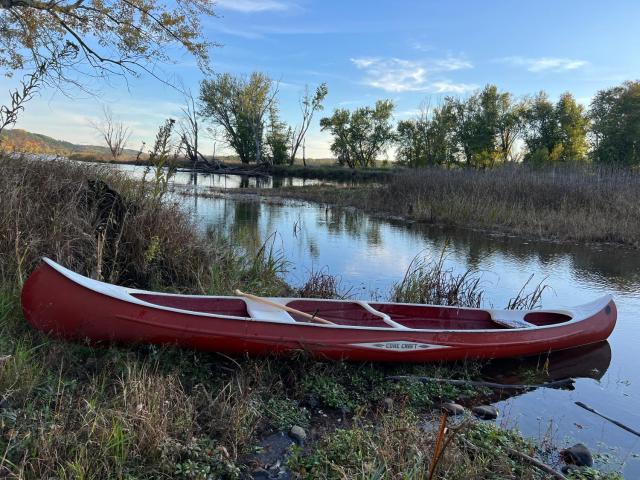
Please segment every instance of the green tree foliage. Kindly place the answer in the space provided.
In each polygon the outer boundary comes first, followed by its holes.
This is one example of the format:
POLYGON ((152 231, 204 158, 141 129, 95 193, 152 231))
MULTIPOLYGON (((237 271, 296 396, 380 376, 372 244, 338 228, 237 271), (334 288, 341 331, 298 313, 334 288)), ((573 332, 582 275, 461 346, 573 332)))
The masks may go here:
POLYGON ((554 106, 545 92, 541 92, 532 99, 526 113, 526 122, 527 126, 525 134, 525 142, 527 149, 527 153, 525 156, 525 161, 540 163, 551 160, 556 160, 559 158, 558 147, 559 139, 558 124, 556 118, 554 106))
POLYGON ((507 92, 499 93, 496 99, 496 104, 497 116, 495 125, 497 138, 497 157, 504 162, 518 160, 520 157, 516 151, 516 142, 521 139, 526 126, 525 117, 527 106, 527 101, 514 101, 512 93, 507 92))
POLYGON ((627 82, 620 86, 601 91, 595 96, 590 109, 590 117, 592 121, 592 129, 593 157, 596 162, 602 163, 632 165, 640 165, 640 81, 627 82))
POLYGON ((449 97, 444 101, 450 104, 456 116, 455 129, 455 138, 465 163, 469 166, 476 166, 493 165, 497 156, 497 146, 498 100, 499 94, 495 85, 487 85, 484 89, 465 100, 454 99, 449 97))
POLYGON ((272 105, 269 112, 269 122, 267 130, 266 139, 268 158, 269 163, 279 165, 286 164, 290 162, 289 147, 289 139, 291 136, 291 130, 285 123, 280 120, 277 107, 272 105))
POLYGON ((260 164, 263 160, 264 146, 265 115, 277 103, 277 90, 274 86, 272 80, 262 73, 253 72, 248 79, 234 76, 227 73, 218 76, 210 80, 204 80, 201 84, 200 99, 202 107, 202 114, 215 124, 223 128, 227 143, 238 155, 243 163, 255 162, 260 164))
POLYGON ((588 150, 587 134, 589 129, 589 119, 584 110, 583 106, 577 103, 575 99, 569 92, 562 94, 556 105, 556 114, 559 127, 559 134, 562 151, 560 159, 563 161, 581 161, 586 159, 588 150))
POLYGON ((564 93, 554 106, 545 92, 540 92, 530 103, 525 115, 526 123, 525 142, 528 150, 524 160, 533 163, 541 163, 551 161, 580 161, 585 159, 588 147, 586 138, 589 122, 582 106, 578 104, 570 93, 564 93))
POLYGON ((465 99, 446 97, 442 105, 432 109, 426 108, 418 119, 399 122, 397 130, 398 144, 398 155, 401 161, 414 166, 451 164, 461 160, 468 166, 481 167, 491 166, 497 161, 512 161, 516 159, 515 143, 523 135, 525 102, 514 102, 512 95, 507 92, 499 92, 495 85, 487 85, 484 89, 465 99))
POLYGON ((446 165, 456 162, 457 147, 454 139, 455 117, 450 104, 446 103, 440 107, 431 108, 427 105, 423 106, 421 114, 418 118, 399 122, 396 130, 397 152, 399 161, 413 167, 418 167, 430 165, 446 165))
POLYGON ((374 108, 362 107, 351 112, 345 109, 336 109, 331 117, 322 118, 320 124, 323 131, 328 130, 334 137, 331 147, 332 152, 336 155, 340 164, 349 166, 351 168, 373 166, 376 159, 394 139, 394 133, 391 121, 394 105, 391 100, 378 100, 374 108))

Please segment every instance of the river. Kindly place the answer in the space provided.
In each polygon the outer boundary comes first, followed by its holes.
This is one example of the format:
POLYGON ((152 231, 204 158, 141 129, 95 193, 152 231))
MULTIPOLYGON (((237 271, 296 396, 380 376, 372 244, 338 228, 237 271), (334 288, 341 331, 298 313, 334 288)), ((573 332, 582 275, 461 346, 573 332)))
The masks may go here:
MULTIPOLYGON (((638 251, 617 246, 590 246, 562 243, 539 242, 460 229, 449 229, 376 218, 355 210, 295 201, 262 201, 244 198, 211 198, 197 195, 173 195, 203 228, 223 229, 250 247, 258 245, 273 234, 275 245, 290 263, 285 280, 294 285, 300 285, 311 271, 324 270, 340 278, 342 287, 358 298, 387 297, 394 283, 400 281, 415 256, 435 258, 446 248, 446 265, 457 273, 473 268, 481 275, 485 306, 504 307, 533 273, 535 283, 542 281, 550 287, 542 294, 543 307, 571 306, 587 302, 606 293, 614 293, 619 313, 617 326, 608 342, 587 351, 566 352, 550 360, 549 370, 560 376, 576 376, 574 390, 539 389, 505 399, 495 399, 500 413, 499 424, 516 428, 539 441, 551 441, 562 446, 583 442, 596 453, 601 467, 617 469, 622 461, 625 478, 640 478, 640 439, 574 404, 579 401, 640 431, 640 370, 633 366, 640 358, 640 255, 638 251)), ((193 186, 195 175, 182 172, 173 180, 177 191, 187 189, 202 193, 210 189, 247 186, 268 188, 274 185, 274 179, 243 179, 235 176, 197 175, 197 188, 193 186)), ((491 366, 497 378, 517 376, 523 367, 520 361, 503 362, 491 366)), ((287 179, 284 184, 298 186, 321 183, 317 180, 287 179)), ((125 167, 133 175, 140 176, 141 167, 125 167)), ((276 187, 284 181, 275 180, 276 187)))

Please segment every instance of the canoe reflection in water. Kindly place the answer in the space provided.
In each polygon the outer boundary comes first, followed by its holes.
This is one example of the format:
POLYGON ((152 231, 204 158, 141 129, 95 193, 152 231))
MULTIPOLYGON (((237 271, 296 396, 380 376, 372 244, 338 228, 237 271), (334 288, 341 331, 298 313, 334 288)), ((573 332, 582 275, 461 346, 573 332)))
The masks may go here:
MULTIPOLYGON (((553 388, 569 390, 574 390, 575 380, 582 378, 590 378, 596 380, 601 380, 610 366, 611 358, 611 348, 608 342, 604 341, 596 344, 555 352, 545 355, 522 358, 494 360, 488 363, 483 367, 481 375, 485 380, 506 385, 542 385, 557 382, 553 388)), ((516 388, 494 389, 489 400, 493 403, 523 394, 536 387, 526 389, 516 388)))

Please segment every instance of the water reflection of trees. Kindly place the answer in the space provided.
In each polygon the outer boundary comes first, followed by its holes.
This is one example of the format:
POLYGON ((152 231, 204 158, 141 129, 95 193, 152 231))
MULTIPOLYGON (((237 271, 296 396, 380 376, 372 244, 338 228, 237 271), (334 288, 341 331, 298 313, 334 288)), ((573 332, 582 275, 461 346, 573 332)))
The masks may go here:
MULTIPOLYGON (((526 241, 522 239, 502 236, 492 236, 486 233, 469 230, 445 228, 378 219, 353 209, 321 206, 305 207, 264 203, 242 200, 224 200, 224 208, 213 206, 212 215, 207 215, 213 222, 224 225, 224 229, 236 236, 242 237, 246 246, 254 248, 260 245, 269 234, 279 229, 278 233, 284 237, 295 236, 311 258, 317 258, 323 247, 317 232, 324 230, 334 237, 346 237, 343 241, 365 241, 368 248, 383 246, 388 249, 394 250, 394 245, 383 242, 403 241, 402 237, 410 236, 414 243, 434 252, 440 252, 445 245, 453 257, 461 259, 469 268, 484 269, 491 257, 502 258, 527 268, 534 264, 548 266, 564 263, 573 277, 619 291, 637 291, 640 281, 640 256, 634 250, 613 246, 590 246, 562 243, 526 241), (302 219, 294 233, 295 219, 302 219), (310 224, 313 228, 308 229, 304 222, 316 222, 310 224), (389 231, 399 235, 382 234, 389 231), (291 219, 288 226, 287 217, 291 219)), ((194 203, 194 210, 207 208, 194 203)))
POLYGON ((334 235, 347 235, 353 240, 365 239, 369 247, 382 245, 381 222, 361 212, 347 208, 343 208, 325 207, 324 215, 318 215, 317 220, 317 226, 326 228, 328 232, 334 235))
POLYGON ((415 235, 427 240, 436 251, 441 250, 445 244, 451 253, 464 260, 469 268, 481 269, 486 265, 487 259, 493 256, 500 256, 520 264, 537 263, 544 266, 550 266, 564 260, 572 271, 574 277, 611 287, 619 291, 637 291, 640 280, 640 256, 634 250, 615 246, 589 246, 576 244, 532 241, 511 237, 490 235, 484 232, 460 229, 443 228, 414 223, 407 231, 411 235, 415 235))

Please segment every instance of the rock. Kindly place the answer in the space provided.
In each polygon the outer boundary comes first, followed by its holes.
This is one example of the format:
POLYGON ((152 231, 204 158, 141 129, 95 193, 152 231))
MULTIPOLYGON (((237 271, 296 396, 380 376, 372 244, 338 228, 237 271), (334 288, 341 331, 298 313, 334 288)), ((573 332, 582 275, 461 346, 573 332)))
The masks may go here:
POLYGON ((392 398, 387 397, 383 399, 384 410, 387 411, 387 412, 393 410, 394 402, 392 398))
POLYGON ((299 444, 303 444, 307 436, 305 431, 302 427, 295 425, 290 429, 289 436, 293 439, 299 444))
POLYGON ((582 443, 578 443, 578 444, 563 450, 560 452, 560 456, 563 461, 569 465, 593 467, 593 458, 591 453, 589 449, 582 443))
POLYGON ((494 406, 488 405, 481 405, 479 406, 473 407, 472 412, 479 418, 485 420, 491 420, 496 419, 498 415, 498 411, 494 406))
POLYGON ((442 410, 448 413, 449 415, 454 416, 460 415, 464 414, 465 410, 463 406, 453 402, 446 402, 441 405, 442 410))

